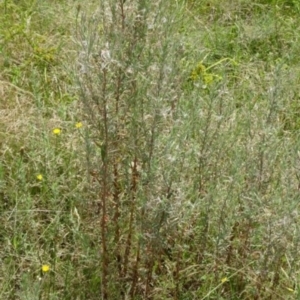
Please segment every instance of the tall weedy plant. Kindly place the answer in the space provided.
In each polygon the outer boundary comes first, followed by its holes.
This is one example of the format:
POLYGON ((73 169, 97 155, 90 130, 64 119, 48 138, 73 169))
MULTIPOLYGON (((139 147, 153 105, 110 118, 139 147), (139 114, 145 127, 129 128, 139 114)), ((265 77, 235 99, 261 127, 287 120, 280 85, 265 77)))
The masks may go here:
POLYGON ((146 1, 102 0, 98 10, 91 16, 83 15, 78 25, 78 39, 80 46, 79 63, 80 67, 79 82, 83 107, 88 128, 86 137, 87 149, 87 161, 92 184, 98 191, 99 234, 101 238, 99 242, 101 266, 101 299, 121 299, 129 296, 133 299, 137 294, 146 299, 150 297, 153 289, 153 268, 161 268, 163 254, 168 248, 164 238, 168 226, 167 219, 167 203, 171 196, 171 182, 165 182, 160 171, 160 162, 165 146, 159 139, 160 134, 169 129, 176 116, 176 107, 180 92, 178 82, 175 41, 170 38, 175 25, 175 17, 170 14, 172 10, 166 7, 165 1, 146 1))

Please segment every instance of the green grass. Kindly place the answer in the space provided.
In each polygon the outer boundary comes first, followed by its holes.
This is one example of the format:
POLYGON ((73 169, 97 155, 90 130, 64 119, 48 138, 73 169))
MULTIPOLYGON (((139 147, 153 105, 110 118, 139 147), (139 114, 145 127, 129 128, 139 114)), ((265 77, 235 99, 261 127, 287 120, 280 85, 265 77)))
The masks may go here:
POLYGON ((70 299, 299 299, 299 191, 300 179, 299 128, 299 87, 300 69, 298 65, 299 31, 299 6, 296 1, 216 1, 129 1, 103 0, 82 4, 72 1, 4 1, 0 5, 0 129, 0 299, 70 299))

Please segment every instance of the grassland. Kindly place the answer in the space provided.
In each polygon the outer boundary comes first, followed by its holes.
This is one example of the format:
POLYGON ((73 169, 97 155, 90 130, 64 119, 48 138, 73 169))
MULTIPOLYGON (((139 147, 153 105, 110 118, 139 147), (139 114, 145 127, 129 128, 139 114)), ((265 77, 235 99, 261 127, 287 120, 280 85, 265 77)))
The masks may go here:
POLYGON ((299 48, 300 44, 300 6, 297 1, 204 0, 200 1, 125 1, 111 0, 89 1, 85 4, 74 1, 5 0, 0 2, 0 260, 0 298, 11 300, 175 299, 296 299, 300 298, 299 271, 300 226, 299 221, 300 165, 300 84, 299 48))

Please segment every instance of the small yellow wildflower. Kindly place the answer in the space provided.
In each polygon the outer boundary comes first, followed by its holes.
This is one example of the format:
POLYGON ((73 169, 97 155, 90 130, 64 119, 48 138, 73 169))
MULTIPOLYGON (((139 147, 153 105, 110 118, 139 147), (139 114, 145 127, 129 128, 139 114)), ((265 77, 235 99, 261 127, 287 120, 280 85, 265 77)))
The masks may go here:
POLYGON ((40 174, 39 174, 36 176, 37 180, 42 181, 43 180, 43 176, 40 174))
POLYGON ((228 281, 228 279, 229 278, 225 277, 221 279, 221 283, 224 283, 228 281))
POLYGON ((49 272, 50 268, 50 266, 46 264, 44 265, 42 265, 42 272, 45 272, 43 273, 49 272))
POLYGON ((193 81, 196 81, 203 76, 205 76, 207 74, 206 69, 206 67, 200 62, 192 71, 190 75, 189 79, 193 81))
POLYGON ((59 128, 54 128, 52 131, 54 135, 60 135, 61 133, 61 129, 59 128))
POLYGON ((83 126, 82 122, 77 122, 75 125, 75 127, 79 129, 80 128, 83 126))
POLYGON ((213 82, 214 78, 212 74, 206 73, 203 75, 203 79, 206 85, 207 84, 211 84, 213 82))

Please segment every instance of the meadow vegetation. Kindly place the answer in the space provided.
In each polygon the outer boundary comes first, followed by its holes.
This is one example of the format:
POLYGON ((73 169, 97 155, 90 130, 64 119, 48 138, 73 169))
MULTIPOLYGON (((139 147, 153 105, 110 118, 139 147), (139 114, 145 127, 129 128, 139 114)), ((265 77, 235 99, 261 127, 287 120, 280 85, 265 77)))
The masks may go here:
POLYGON ((299 201, 300 185, 300 83, 299 51, 300 41, 300 4, 291 0, 217 0, 131 1, 127 0, 69 1, 4 0, 0 2, 0 260, 0 299, 23 300, 174 299, 299 299, 300 260, 298 256, 300 245, 299 201))

